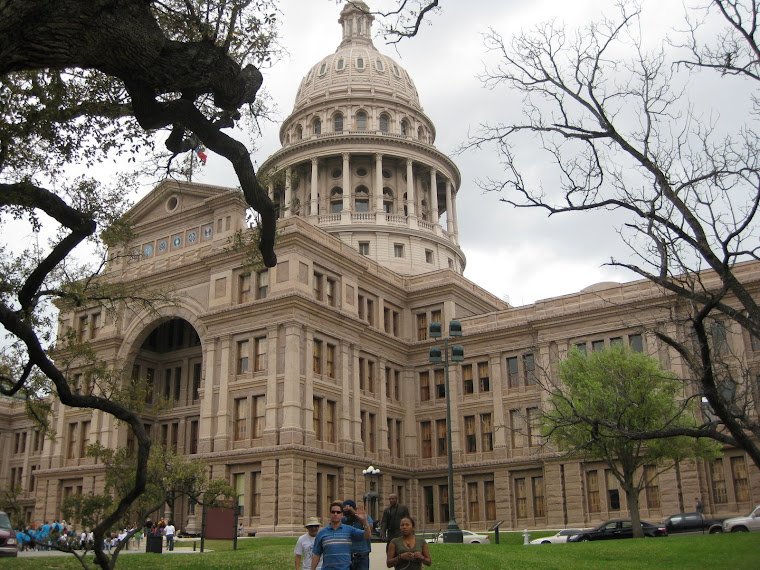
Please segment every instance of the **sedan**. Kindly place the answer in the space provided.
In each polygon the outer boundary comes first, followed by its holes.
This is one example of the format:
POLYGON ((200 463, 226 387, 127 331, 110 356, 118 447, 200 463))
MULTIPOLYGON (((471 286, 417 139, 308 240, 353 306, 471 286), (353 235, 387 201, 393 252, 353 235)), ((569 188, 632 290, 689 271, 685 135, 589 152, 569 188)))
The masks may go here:
POLYGON ((563 529, 556 533, 555 535, 538 538, 530 541, 530 544, 559 544, 566 543, 571 536, 583 531, 579 529, 563 529))
MULTIPOLYGON (((633 532, 632 521, 629 519, 616 519, 603 523, 594 529, 588 530, 584 530, 568 538, 567 542, 585 542, 595 540, 601 540, 633 538, 633 532)), ((652 537, 667 536, 667 531, 665 527, 661 525, 655 525, 641 520, 642 527, 645 537, 652 537)))
POLYGON ((0 511, 0 556, 5 557, 16 557, 18 553, 18 545, 15 532, 12 527, 8 515, 4 512, 0 511))
MULTIPOLYGON (((468 544, 490 544, 490 536, 485 534, 479 534, 466 530, 462 530, 463 539, 463 543, 468 544)), ((440 533, 433 538, 427 540, 428 543, 443 543, 444 541, 443 533, 440 533)))

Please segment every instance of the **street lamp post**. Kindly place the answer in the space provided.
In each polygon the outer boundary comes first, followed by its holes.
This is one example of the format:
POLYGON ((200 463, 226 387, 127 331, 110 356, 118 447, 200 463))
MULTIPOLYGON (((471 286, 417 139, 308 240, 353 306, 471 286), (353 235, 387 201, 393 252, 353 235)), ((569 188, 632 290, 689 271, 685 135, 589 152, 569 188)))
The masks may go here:
POLYGON ((379 538, 379 534, 376 529, 378 522, 378 515, 380 495, 376 488, 376 483, 375 478, 381 474, 381 470, 371 465, 361 472, 370 479, 370 491, 364 495, 365 506, 367 506, 367 512, 373 519, 372 535, 379 538))
MULTIPOLYGON (((454 506, 454 487, 451 424, 450 386, 449 379, 449 341, 462 336, 461 322, 452 319, 449 324, 449 337, 443 338, 443 352, 440 346, 430 347, 429 356, 429 363, 443 363, 445 375, 446 416, 447 434, 448 485, 449 511, 449 523, 443 534, 443 543, 463 543, 463 534, 456 521, 454 506)), ((462 345, 451 345, 451 362, 460 362, 464 360, 464 351, 462 345)), ((431 338, 442 338, 442 325, 438 322, 431 322, 429 329, 431 338)))

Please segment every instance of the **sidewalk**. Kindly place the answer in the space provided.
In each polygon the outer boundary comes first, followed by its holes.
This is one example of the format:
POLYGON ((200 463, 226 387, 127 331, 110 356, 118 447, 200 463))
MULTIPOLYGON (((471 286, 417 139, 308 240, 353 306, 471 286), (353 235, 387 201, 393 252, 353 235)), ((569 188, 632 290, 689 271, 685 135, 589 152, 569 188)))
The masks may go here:
MULTIPOLYGON (((22 551, 18 553, 18 557, 37 557, 60 556, 72 556, 72 554, 67 552, 62 552, 54 550, 48 550, 46 551, 22 551)), ((194 552, 192 545, 186 546, 175 546, 174 550, 170 552, 164 547, 162 554, 191 554, 195 552, 200 552, 199 543, 194 552)), ((140 553, 145 553, 145 549, 143 544, 143 548, 139 549, 124 550, 120 551, 119 556, 140 553)), ((93 551, 88 551, 87 556, 89 557, 93 555, 93 551)), ((204 551, 211 552, 207 547, 204 551)), ((81 554, 81 550, 76 552, 81 554)))

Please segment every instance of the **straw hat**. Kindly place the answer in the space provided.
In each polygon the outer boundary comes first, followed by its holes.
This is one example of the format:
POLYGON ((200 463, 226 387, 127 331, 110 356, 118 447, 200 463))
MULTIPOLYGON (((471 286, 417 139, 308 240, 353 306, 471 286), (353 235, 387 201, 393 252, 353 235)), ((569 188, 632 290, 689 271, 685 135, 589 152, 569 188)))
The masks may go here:
POLYGON ((322 525, 317 517, 311 517, 306 520, 305 527, 316 526, 318 527, 322 525))

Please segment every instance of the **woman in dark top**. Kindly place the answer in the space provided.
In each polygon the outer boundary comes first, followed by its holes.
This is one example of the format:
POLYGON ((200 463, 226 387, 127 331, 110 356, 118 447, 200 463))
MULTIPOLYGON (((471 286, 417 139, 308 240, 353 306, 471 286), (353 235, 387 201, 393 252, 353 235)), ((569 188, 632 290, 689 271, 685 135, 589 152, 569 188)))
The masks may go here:
POLYGON ((431 566, 431 559, 427 543, 422 539, 417 538, 414 533, 415 527, 415 521, 410 517, 404 517, 400 523, 401 537, 395 538, 389 543, 386 563, 388 568, 394 567, 397 570, 420 570, 423 564, 427 566, 431 566))

